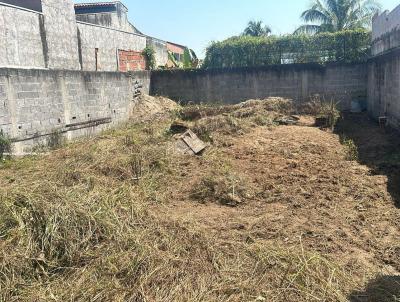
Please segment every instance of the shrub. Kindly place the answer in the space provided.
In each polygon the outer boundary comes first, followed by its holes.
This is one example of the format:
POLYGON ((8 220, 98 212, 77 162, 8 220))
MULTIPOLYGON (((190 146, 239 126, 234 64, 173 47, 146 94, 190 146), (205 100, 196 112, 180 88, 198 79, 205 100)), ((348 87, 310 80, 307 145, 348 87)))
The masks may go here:
POLYGON ((359 154, 358 149, 355 143, 352 139, 349 139, 345 136, 341 138, 341 142, 345 147, 345 153, 346 151, 345 159, 349 161, 357 161, 359 157, 359 154))
POLYGON ((203 66, 205 68, 241 67, 262 66, 274 64, 297 63, 307 63, 312 62, 323 63, 331 61, 352 62, 357 62, 366 60, 369 54, 371 45, 371 32, 363 30, 352 30, 333 33, 323 33, 315 35, 294 35, 263 37, 253 37, 243 36, 230 38, 224 41, 212 43, 207 49, 206 56, 203 66))
POLYGON ((146 59, 146 69, 151 70, 155 69, 156 68, 156 64, 155 51, 152 47, 146 47, 143 51, 142 53, 143 55, 146 59))

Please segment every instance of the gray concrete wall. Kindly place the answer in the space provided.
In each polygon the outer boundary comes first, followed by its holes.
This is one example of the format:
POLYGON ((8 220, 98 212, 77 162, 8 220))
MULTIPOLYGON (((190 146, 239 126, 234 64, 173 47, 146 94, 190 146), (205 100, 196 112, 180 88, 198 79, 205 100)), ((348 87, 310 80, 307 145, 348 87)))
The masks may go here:
POLYGON ((76 14, 76 20, 81 22, 94 24, 102 26, 116 29, 132 33, 136 33, 140 34, 140 32, 128 21, 126 13, 124 14, 119 14, 116 12, 108 12, 106 13, 80 14, 76 14))
POLYGON ((400 129, 400 49, 381 56, 376 57, 370 60, 368 66, 368 109, 370 113, 374 118, 387 117, 390 125, 396 128, 400 129))
POLYGON ((264 98, 272 96, 286 97, 296 100, 304 100, 315 94, 323 95, 327 98, 333 98, 340 101, 342 109, 349 109, 352 99, 366 99, 367 69, 364 64, 338 64, 325 67, 315 64, 293 64, 291 65, 280 65, 257 68, 249 68, 179 71, 157 71, 152 73, 151 84, 151 93, 155 95, 163 95, 179 101, 235 103, 252 98, 264 98))
POLYGON ((45 17, 44 27, 46 34, 46 40, 48 51, 48 68, 55 69, 80 70, 78 51, 78 43, 77 28, 75 16, 74 5, 72 0, 42 0, 42 10, 45 17))
POLYGON ((147 37, 147 46, 153 48, 155 52, 155 55, 157 67, 161 67, 166 66, 166 65, 168 61, 168 55, 167 42, 151 37, 147 37))
POLYGON ((382 53, 395 48, 400 47, 400 5, 391 12, 386 11, 379 15, 377 15, 373 18, 372 27, 372 55, 376 56, 382 53))
POLYGON ((0 3, 0 66, 7 67, 45 68, 44 50, 42 38, 43 33, 44 19, 43 15, 39 13, 13 7, 0 3))
POLYGON ((134 93, 138 86, 143 86, 142 93, 148 93, 150 76, 146 71, 127 74, 121 73, 42 70, 16 69, 0 68, 0 128, 7 135, 18 142, 14 144, 14 150, 17 154, 29 151, 33 145, 41 141, 56 130, 64 132, 67 138, 71 138, 95 132, 127 120, 134 105, 134 93), (100 119, 109 119, 110 123, 103 123, 95 127, 77 129, 68 125, 95 121, 100 119))
POLYGON ((128 11, 127 7, 120 2, 115 2, 115 11, 106 12, 90 13, 81 13, 79 8, 79 4, 76 5, 78 9, 76 12, 76 19, 82 22, 95 24, 116 29, 132 33, 136 33, 141 34, 128 20, 128 11))
POLYGON ((83 70, 92 71, 96 71, 96 65, 95 48, 98 48, 98 71, 118 71, 118 55, 117 53, 118 49, 125 50, 142 51, 146 46, 146 37, 141 35, 126 32, 101 26, 86 23, 78 22, 79 37, 79 41, 81 52, 81 61, 83 70))

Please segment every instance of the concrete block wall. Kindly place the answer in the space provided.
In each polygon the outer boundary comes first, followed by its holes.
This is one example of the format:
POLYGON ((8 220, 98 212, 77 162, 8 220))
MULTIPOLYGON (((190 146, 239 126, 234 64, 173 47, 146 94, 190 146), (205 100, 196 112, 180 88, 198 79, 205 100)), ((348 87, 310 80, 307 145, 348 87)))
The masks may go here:
POLYGON ((386 11, 379 15, 377 15, 373 18, 372 27, 372 55, 378 55, 395 48, 400 46, 400 5, 391 12, 386 11))
POLYGON ((78 49, 78 43, 77 26, 75 16, 74 5, 72 0, 42 0, 42 10, 45 18, 44 22, 45 36, 48 51, 48 55, 46 59, 48 62, 48 67, 51 69, 79 70, 81 67, 79 62, 78 49))
POLYGON ((21 154, 28 150, 42 138, 44 138, 56 130, 65 131, 68 138, 84 135, 90 130, 90 133, 98 131, 110 125, 114 125, 127 120, 134 105, 134 95, 137 83, 141 84, 143 93, 148 93, 150 76, 146 71, 129 74, 104 72, 63 71, 10 69, 0 69, 0 129, 7 135, 17 141, 14 151, 21 154), (72 131, 68 131, 67 125, 105 119, 110 119, 110 124, 99 125, 98 127, 72 131))
POLYGON ((42 40, 44 32, 44 16, 40 13, 23 9, 19 9, 5 4, 0 4, 0 66, 7 67, 15 67, 22 66, 28 68, 46 68, 45 55, 45 48, 42 40))
POLYGON ((98 49, 97 57, 98 63, 97 70, 102 71, 118 71, 118 50, 134 51, 141 52, 146 46, 146 37, 138 34, 134 34, 97 25, 78 22, 79 36, 79 42, 81 51, 80 58, 82 65, 82 69, 86 71, 96 71, 96 62, 95 49, 98 49))
POLYGON ((153 48, 155 52, 155 56, 156 62, 157 67, 164 66, 166 66, 167 63, 169 58, 168 55, 167 42, 151 37, 147 37, 147 46, 153 48))
POLYGON ((76 20, 86 23, 89 23, 98 25, 112 28, 132 33, 141 33, 129 22, 126 9, 120 6, 122 5, 117 3, 117 7, 118 7, 116 12, 97 13, 77 14, 76 16, 76 20))
POLYGON ((307 100, 311 95, 318 94, 324 95, 328 98, 332 97, 340 101, 342 109, 349 109, 352 99, 366 98, 367 68, 362 64, 336 64, 325 67, 315 64, 293 64, 291 65, 280 65, 255 68, 219 69, 209 70, 179 71, 156 71, 152 73, 151 82, 151 93, 155 95, 163 95, 179 101, 188 102, 205 102, 234 103, 253 98, 264 98, 273 96, 290 98, 296 100, 307 100))
POLYGON ((376 57, 370 60, 368 64, 368 109, 372 117, 376 118, 383 117, 387 117, 390 125, 395 128, 400 129, 400 49, 381 56, 376 57))

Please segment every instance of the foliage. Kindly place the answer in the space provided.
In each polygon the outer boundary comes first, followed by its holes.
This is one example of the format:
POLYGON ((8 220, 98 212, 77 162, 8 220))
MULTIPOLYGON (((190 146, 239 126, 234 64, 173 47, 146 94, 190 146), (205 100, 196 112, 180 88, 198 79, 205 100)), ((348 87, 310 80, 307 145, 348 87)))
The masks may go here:
POLYGON ((345 136, 343 136, 342 138, 341 136, 341 141, 342 145, 344 145, 346 149, 345 150, 346 152, 345 159, 349 161, 357 161, 359 157, 359 154, 358 149, 355 143, 352 139, 350 139, 345 136))
POLYGON ((372 17, 380 10, 381 6, 374 0, 313 0, 309 9, 308 9, 302 13, 301 18, 307 23, 312 22, 315 24, 307 24, 300 27, 296 30, 296 33, 309 33, 332 32, 355 29, 366 28, 370 28, 372 17))
POLYGON ((171 63, 172 61, 172 63, 174 66, 174 68, 181 68, 182 66, 181 62, 179 62, 175 59, 174 54, 170 51, 168 51, 168 58, 171 63))
POLYGON ((155 51, 153 47, 149 47, 149 46, 145 48, 142 53, 144 55, 146 59, 147 69, 152 70, 156 68, 156 64, 155 51))
POLYGON ((245 36, 260 37, 264 37, 268 36, 271 32, 271 28, 269 26, 265 25, 264 25, 262 21, 249 21, 249 22, 242 35, 245 36))
POLYGON ((251 37, 247 36, 235 37, 230 38, 224 41, 212 43, 207 49, 203 68, 212 68, 260 66, 264 66, 274 64, 297 63, 307 63, 312 62, 323 63, 331 61, 350 62, 356 62, 366 60, 368 57, 370 49, 371 33, 365 30, 354 30, 334 33, 325 33, 317 34, 312 36, 303 34, 295 35, 289 35, 277 37, 251 37))
POLYGON ((0 160, 2 160, 4 155, 4 153, 12 151, 11 150, 11 143, 10 139, 5 136, 2 130, 0 130, 0 160))
POLYGON ((192 61, 190 51, 188 48, 185 48, 183 58, 183 67, 189 69, 187 68, 192 68, 192 61))

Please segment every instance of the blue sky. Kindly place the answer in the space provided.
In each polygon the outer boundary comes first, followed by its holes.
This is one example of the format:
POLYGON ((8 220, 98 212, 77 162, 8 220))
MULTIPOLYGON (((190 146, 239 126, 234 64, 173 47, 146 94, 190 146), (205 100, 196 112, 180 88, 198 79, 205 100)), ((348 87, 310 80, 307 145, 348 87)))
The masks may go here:
MULTIPOLYGON (((252 19, 262 20, 271 27, 274 34, 292 33, 301 22, 300 17, 301 12, 307 8, 311 0, 144 0, 121 0, 129 9, 129 20, 140 30, 146 34, 188 46, 196 51, 200 57, 204 57, 204 50, 211 41, 224 39, 230 36, 239 34, 245 27, 248 21, 252 19)), ((384 9, 392 10, 400 4, 400 0, 380 0, 384 9)), ((74 2, 98 2, 86 0, 77 0, 74 2)))

